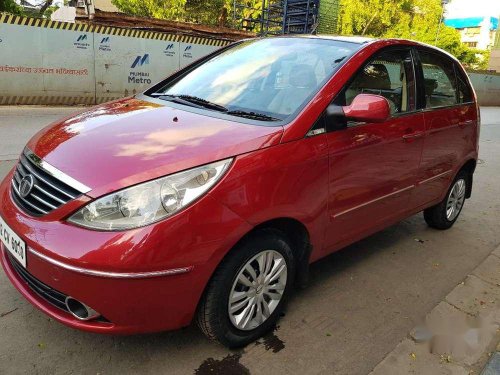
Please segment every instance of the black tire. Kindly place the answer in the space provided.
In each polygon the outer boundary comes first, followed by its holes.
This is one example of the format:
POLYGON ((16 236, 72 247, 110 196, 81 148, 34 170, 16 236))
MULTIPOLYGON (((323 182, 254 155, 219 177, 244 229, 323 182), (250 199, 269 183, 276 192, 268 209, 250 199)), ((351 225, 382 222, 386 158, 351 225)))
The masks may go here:
POLYGON ((450 186, 444 199, 439 204, 424 210, 424 218, 428 225, 433 228, 440 230, 446 230, 452 227, 460 215, 463 208, 464 204, 462 204, 458 211, 458 213, 451 221, 447 216, 447 204, 452 190, 455 185, 459 180, 463 180, 465 183, 465 192, 469 187, 470 179, 468 173, 465 171, 460 171, 455 178, 450 186))
POLYGON ((282 232, 275 230, 262 230, 245 239, 235 247, 231 251, 221 263, 212 277, 200 302, 197 313, 197 323, 203 333, 210 339, 218 342, 230 348, 236 348, 244 346, 254 341, 273 329, 281 315, 292 288, 295 274, 295 262, 292 250, 286 237, 282 232), (268 250, 273 250, 279 253, 285 261, 287 266, 286 271, 287 275, 286 285, 282 296, 274 310, 260 326, 250 330, 240 330, 232 323, 228 310, 229 299, 235 280, 244 266, 253 258, 260 253, 268 250))

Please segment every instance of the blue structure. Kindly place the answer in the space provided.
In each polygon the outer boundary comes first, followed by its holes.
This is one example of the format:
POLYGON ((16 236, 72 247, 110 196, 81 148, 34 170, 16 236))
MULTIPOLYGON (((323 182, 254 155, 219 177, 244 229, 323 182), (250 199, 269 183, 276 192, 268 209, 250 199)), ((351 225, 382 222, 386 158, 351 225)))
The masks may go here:
MULTIPOLYGON (((470 17, 466 18, 460 18, 444 19, 444 25, 452 27, 456 29, 473 28, 480 27, 481 25, 487 17, 470 17)), ((494 17, 490 17, 490 30, 493 31, 498 29, 499 18, 494 17)))

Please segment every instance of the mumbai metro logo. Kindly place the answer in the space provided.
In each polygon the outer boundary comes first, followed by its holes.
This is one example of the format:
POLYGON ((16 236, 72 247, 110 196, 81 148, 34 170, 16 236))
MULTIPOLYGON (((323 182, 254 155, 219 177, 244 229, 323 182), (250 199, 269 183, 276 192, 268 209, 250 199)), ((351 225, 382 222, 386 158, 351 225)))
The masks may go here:
POLYGON ((99 47, 99 51, 111 52, 110 37, 103 37, 101 41, 99 47))
POLYGON ((185 47, 183 57, 185 58, 192 59, 192 57, 193 57, 191 52, 192 48, 192 45, 189 45, 185 47))
POLYGON ((79 49, 87 49, 91 46, 90 45, 87 41, 88 39, 88 35, 86 34, 80 34, 74 43, 74 46, 79 49))
POLYGON ((145 54, 144 56, 137 56, 133 63, 131 67, 133 69, 139 66, 148 65, 149 65, 149 54, 145 54))
POLYGON ((136 57, 131 66, 131 70, 128 77, 128 83, 139 84, 146 84, 150 85, 152 82, 149 77, 150 75, 148 71, 141 70, 140 68, 150 64, 149 54, 144 54, 146 55, 136 57))
POLYGON ((171 44, 168 44, 163 52, 166 56, 171 57, 175 56, 176 52, 174 43, 169 43, 171 44))

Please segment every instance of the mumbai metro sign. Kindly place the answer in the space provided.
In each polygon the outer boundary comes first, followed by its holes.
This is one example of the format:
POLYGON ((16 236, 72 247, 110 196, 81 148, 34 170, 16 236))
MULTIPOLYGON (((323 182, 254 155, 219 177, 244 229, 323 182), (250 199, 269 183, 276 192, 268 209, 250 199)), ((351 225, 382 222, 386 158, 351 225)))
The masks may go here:
POLYGON ((145 54, 136 57, 133 62, 131 66, 131 70, 128 77, 128 83, 141 84, 151 84, 153 80, 149 79, 150 73, 143 70, 139 69, 150 64, 150 58, 149 54, 145 54))

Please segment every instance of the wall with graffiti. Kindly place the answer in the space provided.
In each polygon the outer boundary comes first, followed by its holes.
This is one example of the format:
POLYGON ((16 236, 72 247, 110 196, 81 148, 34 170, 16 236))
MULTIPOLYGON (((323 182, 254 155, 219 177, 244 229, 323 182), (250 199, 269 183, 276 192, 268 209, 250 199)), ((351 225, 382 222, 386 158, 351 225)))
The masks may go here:
POLYGON ((134 94, 141 91, 195 60, 229 43, 228 41, 131 29, 58 22, 10 15, 0 13, 0 104, 94 104, 134 94))

